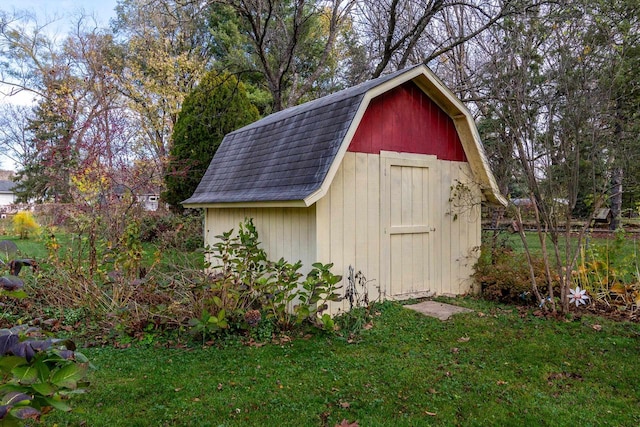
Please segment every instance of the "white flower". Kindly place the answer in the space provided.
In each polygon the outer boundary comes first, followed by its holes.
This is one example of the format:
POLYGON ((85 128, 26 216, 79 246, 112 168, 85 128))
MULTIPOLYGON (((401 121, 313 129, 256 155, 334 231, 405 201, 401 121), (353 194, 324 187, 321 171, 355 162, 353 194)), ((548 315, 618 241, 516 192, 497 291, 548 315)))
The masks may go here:
POLYGON ((581 289, 578 285, 574 291, 574 289, 570 289, 569 301, 571 303, 575 303, 576 307, 577 307, 581 304, 586 304, 589 299, 589 297, 586 293, 586 289, 581 289))

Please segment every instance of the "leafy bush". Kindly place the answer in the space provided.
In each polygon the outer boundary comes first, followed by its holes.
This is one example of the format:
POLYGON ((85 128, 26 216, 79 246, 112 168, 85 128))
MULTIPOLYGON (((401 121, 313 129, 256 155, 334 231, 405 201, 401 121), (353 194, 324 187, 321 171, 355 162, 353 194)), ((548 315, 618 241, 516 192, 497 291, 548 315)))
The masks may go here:
POLYGON ((219 263, 212 269, 217 272, 212 283, 206 287, 210 297, 203 300, 209 303, 202 309, 202 315, 192 321, 192 326, 200 331, 207 329, 210 334, 235 324, 239 329, 250 329, 259 323, 263 312, 266 319, 270 319, 279 330, 286 331, 297 325, 307 322, 320 327, 327 323, 322 321, 322 313, 327 307, 327 301, 338 301, 342 298, 336 293, 341 277, 330 272, 331 264, 314 263, 311 270, 302 281, 303 276, 299 271, 303 265, 299 261, 292 264, 283 259, 273 262, 268 260, 265 251, 261 248, 257 231, 252 220, 250 218, 240 225, 237 235, 233 236, 233 229, 217 237, 220 241, 214 246, 213 257, 219 263), (261 314, 255 325, 247 321, 246 315, 250 312, 261 314))
POLYGON ((71 408, 65 400, 75 394, 84 392, 88 383, 83 381, 91 365, 82 353, 75 351, 75 344, 68 340, 60 340, 40 337, 40 329, 24 326, 19 326, 0 330, 0 373, 1 377, 0 392, 0 423, 4 426, 18 425, 25 420, 39 420, 41 416, 53 409, 70 412, 71 408))
POLYGON ((613 305, 627 309, 634 310, 640 307, 640 266, 637 251, 634 244, 634 249, 632 253, 625 254, 624 249, 627 237, 623 231, 617 231, 613 240, 606 240, 596 244, 587 239, 580 249, 578 264, 573 272, 573 281, 575 285, 585 289, 591 298, 608 306, 613 305))
POLYGON ((155 243, 164 249, 175 249, 185 251, 193 251, 202 248, 204 245, 202 227, 202 211, 196 211, 190 210, 183 214, 168 213, 164 214, 150 214, 145 216, 142 220, 140 226, 140 239, 142 242, 155 243))
MULTIPOLYGON (((524 254, 517 253, 505 241, 494 246, 483 245, 481 249, 481 255, 475 266, 474 278, 481 286, 482 296, 487 299, 508 303, 526 303, 535 302, 535 298, 531 294, 531 282, 529 264, 524 254)), ((545 283, 546 279, 543 259, 533 256, 533 262, 537 283, 545 283)))
POLYGON ((12 222, 13 229, 16 234, 22 239, 27 239, 29 235, 38 232, 39 228, 40 228, 34 217, 30 212, 24 211, 20 211, 13 217, 12 222))

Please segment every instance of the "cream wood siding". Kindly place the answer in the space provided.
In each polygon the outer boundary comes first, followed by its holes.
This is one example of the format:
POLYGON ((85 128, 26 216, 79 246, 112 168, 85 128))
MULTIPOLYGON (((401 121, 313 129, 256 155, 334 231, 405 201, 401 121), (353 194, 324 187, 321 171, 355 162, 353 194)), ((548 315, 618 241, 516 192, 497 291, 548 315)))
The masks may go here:
MULTIPOLYGON (((469 164, 437 160, 432 156, 393 153, 373 154, 347 152, 326 195, 309 208, 208 208, 205 223, 205 240, 211 246, 216 243, 215 236, 238 226, 246 218, 253 218, 263 246, 272 260, 282 257, 291 262, 302 260, 304 273, 308 272, 313 262, 333 263, 332 272, 344 276, 340 293, 344 293, 349 266, 362 273, 369 281, 367 288, 370 300, 407 297, 432 294, 462 294, 472 291, 473 266, 479 254, 480 238, 480 189, 474 182, 469 164), (462 183, 462 191, 453 191, 457 183, 462 183)), ((348 301, 343 301, 330 306, 332 314, 349 309, 348 301)))
POLYGON ((403 156, 389 153, 381 158, 381 224, 382 230, 381 278, 384 284, 386 297, 401 298, 432 291, 433 264, 434 260, 433 245, 435 227, 433 225, 434 210, 432 180, 436 158, 432 156, 403 156))
POLYGON ((474 177, 471 169, 468 163, 438 161, 437 176, 438 182, 434 183, 436 199, 433 204, 443 207, 438 213, 441 233, 435 232, 440 237, 435 240, 436 246, 433 251, 441 256, 442 263, 437 259, 435 263, 441 265, 440 271, 434 270, 441 276, 434 278, 436 283, 440 283, 434 290, 439 294, 451 294, 458 295, 476 291, 472 277, 474 266, 480 254, 481 236, 481 210, 482 192, 474 177), (455 190, 457 184, 461 184, 459 189, 455 190))
MULTIPOLYGON (((394 153, 374 154, 347 152, 326 195, 316 203, 317 222, 316 233, 318 261, 334 263, 333 272, 347 277, 349 265, 360 271, 370 280, 368 287, 369 298, 404 298, 416 295, 441 294, 463 294, 472 290, 472 274, 480 243, 480 189, 474 182, 469 164, 437 160, 432 156, 394 153), (459 181, 467 191, 456 199, 452 191, 459 181), (388 155, 397 167, 391 167, 384 176, 388 155)), ((332 312, 348 309, 348 302, 331 305, 332 312)), ((343 287, 348 282, 343 279, 343 287)))
MULTIPOLYGON (((380 255, 380 156, 372 154, 346 152, 326 195, 316 203, 317 225, 318 260, 325 263, 334 262, 332 272, 344 276, 340 293, 344 293, 347 282, 348 269, 351 264, 356 272, 361 271, 369 281, 368 292, 370 300, 379 299, 380 255)), ((350 309, 347 300, 343 302, 331 305, 331 312, 336 312, 350 309)))
MULTIPOLYGON (((232 229, 237 232, 240 223, 247 218, 252 218, 257 229, 262 246, 270 259, 276 261, 281 258, 293 263, 299 260, 303 263, 302 271, 305 275, 311 268, 311 264, 316 261, 316 253, 315 206, 307 208, 213 208, 207 209, 205 221, 205 242, 212 247, 219 240, 214 237, 232 229)), ((211 260, 215 266, 215 258, 211 260)))

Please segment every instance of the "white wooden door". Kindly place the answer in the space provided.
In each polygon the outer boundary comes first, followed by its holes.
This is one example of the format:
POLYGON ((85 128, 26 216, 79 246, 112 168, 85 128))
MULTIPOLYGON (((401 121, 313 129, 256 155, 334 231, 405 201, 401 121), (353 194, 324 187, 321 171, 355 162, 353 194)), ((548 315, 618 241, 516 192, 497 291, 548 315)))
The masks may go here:
POLYGON ((433 207, 430 172, 432 169, 433 159, 422 156, 387 153, 381 156, 381 272, 387 297, 399 297, 403 295, 429 292, 432 288, 433 264, 432 241, 435 230, 430 220, 433 207))

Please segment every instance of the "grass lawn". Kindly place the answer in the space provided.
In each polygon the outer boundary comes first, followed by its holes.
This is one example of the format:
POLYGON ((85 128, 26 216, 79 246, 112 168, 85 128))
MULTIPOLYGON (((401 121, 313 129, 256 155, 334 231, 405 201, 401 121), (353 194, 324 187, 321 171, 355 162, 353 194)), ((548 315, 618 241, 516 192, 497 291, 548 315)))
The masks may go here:
MULTIPOLYGON (((591 249, 597 248, 601 251, 615 251, 615 256, 620 258, 631 257, 636 257, 640 251, 640 233, 627 233, 620 236, 617 243, 615 234, 610 234, 609 238, 605 238, 600 234, 593 235, 588 233, 583 240, 582 243, 586 248, 591 249)), ((520 235, 516 233, 511 233, 504 231, 498 235, 498 241, 506 243, 518 253, 524 253, 524 247, 520 235)), ((542 253, 542 246, 537 232, 526 232, 527 244, 532 253, 538 255, 542 253)), ((563 256, 566 249, 566 239, 561 235, 560 242, 560 249, 563 256)), ((553 256, 553 245, 549 237, 547 239, 547 249, 550 256, 553 256)), ((485 231, 483 237, 483 241, 488 241, 493 237, 493 232, 485 231)), ((577 238, 572 237, 570 241, 571 248, 572 252, 577 243, 577 238)))
POLYGON ((73 399, 74 413, 49 415, 46 425, 81 426, 333 426, 345 419, 366 426, 477 425, 631 426, 640 424, 640 371, 637 364, 640 351, 640 324, 616 323, 586 315, 570 322, 539 319, 531 315, 521 316, 516 308, 470 299, 460 299, 453 302, 473 308, 476 312, 458 315, 446 322, 424 316, 390 302, 380 306, 373 329, 364 332, 360 341, 351 344, 340 338, 321 334, 276 345, 250 347, 231 342, 221 346, 184 350, 140 346, 124 349, 94 348, 84 351, 98 368, 91 376, 91 392, 73 399))

